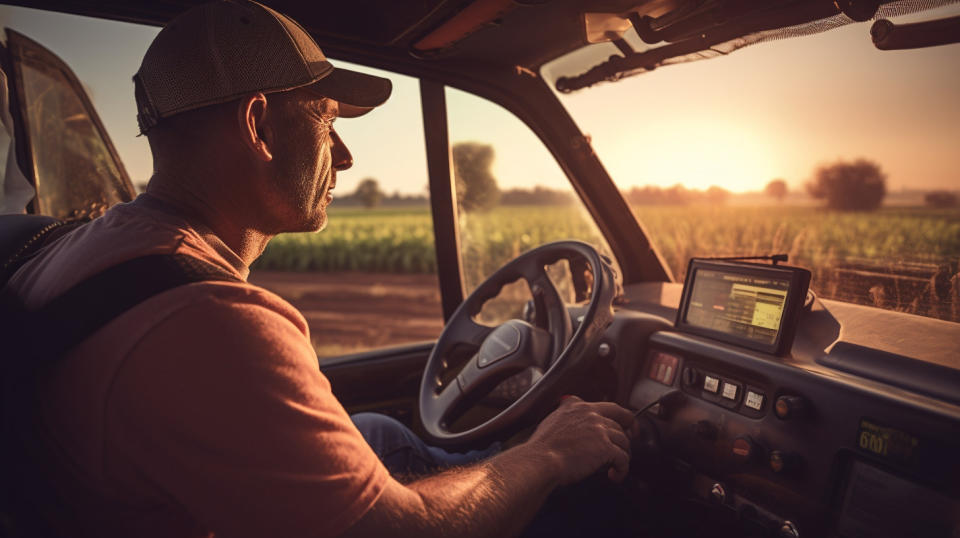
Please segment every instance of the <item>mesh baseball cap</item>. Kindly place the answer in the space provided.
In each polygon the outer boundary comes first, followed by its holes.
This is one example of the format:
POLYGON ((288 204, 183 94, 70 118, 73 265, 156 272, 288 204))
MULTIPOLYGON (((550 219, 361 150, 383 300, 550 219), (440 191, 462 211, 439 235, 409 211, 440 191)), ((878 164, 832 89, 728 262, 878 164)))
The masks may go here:
POLYGON ((298 23, 278 12, 251 0, 218 0, 191 9, 178 16, 165 26, 152 42, 134 79, 140 129, 144 134, 162 119, 186 111, 231 101, 255 92, 273 93, 311 85, 320 94, 339 101, 341 117, 356 117, 385 102, 391 93, 392 85, 388 79, 336 68, 330 63, 314 40, 298 23))

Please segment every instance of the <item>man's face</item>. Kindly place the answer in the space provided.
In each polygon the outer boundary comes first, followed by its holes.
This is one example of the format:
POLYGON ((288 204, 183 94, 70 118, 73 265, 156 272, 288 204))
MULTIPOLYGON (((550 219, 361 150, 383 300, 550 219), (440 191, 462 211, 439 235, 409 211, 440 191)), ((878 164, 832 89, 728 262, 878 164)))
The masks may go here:
POLYGON ((277 205, 273 209, 282 209, 280 231, 319 231, 325 227, 327 221, 326 208, 332 201, 337 171, 344 170, 352 166, 352 157, 343 142, 332 128, 332 124, 338 115, 339 106, 336 101, 319 96, 308 90, 295 90, 273 101, 280 106, 279 125, 275 126, 278 137, 273 153, 277 174, 273 179, 276 196, 271 196, 270 202, 277 205))

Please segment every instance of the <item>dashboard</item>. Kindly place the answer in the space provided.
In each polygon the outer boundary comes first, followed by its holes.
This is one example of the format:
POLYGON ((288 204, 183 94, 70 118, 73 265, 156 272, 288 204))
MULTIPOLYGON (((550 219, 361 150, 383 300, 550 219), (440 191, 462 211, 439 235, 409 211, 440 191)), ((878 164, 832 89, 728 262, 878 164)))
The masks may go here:
MULTIPOLYGON (((663 397, 642 419, 643 432, 634 452, 634 480, 650 484, 667 511, 687 525, 695 519, 702 527, 673 535, 864 537, 960 537, 960 329, 953 323, 818 299, 797 314, 793 344, 782 354, 750 348, 731 339, 683 329, 678 320, 689 319, 692 300, 679 283, 644 283, 626 286, 624 300, 606 336, 617 378, 616 400, 636 410, 663 397)), ((708 275, 707 287, 716 286, 716 275, 708 275)), ((743 323, 727 332, 743 333, 743 323)), ((741 323, 753 316, 739 313, 741 323)), ((769 303, 756 308, 769 312, 769 303)))

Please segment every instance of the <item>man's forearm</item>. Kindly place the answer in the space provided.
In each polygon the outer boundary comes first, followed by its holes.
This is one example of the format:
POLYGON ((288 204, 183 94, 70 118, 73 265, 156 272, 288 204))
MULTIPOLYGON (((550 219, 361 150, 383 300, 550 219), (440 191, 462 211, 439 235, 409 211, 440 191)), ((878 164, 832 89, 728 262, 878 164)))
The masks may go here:
POLYGON ((556 459, 544 450, 525 442, 480 464, 452 470, 412 483, 408 487, 419 494, 435 522, 437 532, 428 535, 465 537, 484 536, 511 536, 519 534, 536 513, 548 495, 557 485, 556 459))
POLYGON ((388 528, 404 536, 468 538, 487 536, 511 536, 519 534, 534 515, 557 484, 557 459, 549 451, 526 442, 495 456, 486 461, 466 467, 456 468, 404 485, 391 480, 379 501, 348 535, 374 535, 388 528))
POLYGON ((374 505, 345 535, 350 536, 380 536, 389 535, 464 538, 486 536, 505 536, 519 534, 556 486, 575 483, 606 466, 608 476, 615 481, 624 480, 629 470, 630 442, 624 430, 635 420, 632 412, 609 402, 586 403, 574 396, 563 400, 558 408, 541 422, 528 441, 479 464, 449 471, 405 485, 391 479, 374 505))

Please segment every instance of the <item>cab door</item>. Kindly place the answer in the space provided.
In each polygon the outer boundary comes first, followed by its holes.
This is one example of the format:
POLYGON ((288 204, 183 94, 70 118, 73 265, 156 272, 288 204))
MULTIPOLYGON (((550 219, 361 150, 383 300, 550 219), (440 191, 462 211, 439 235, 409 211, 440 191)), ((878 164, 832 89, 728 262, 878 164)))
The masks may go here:
POLYGON ((11 111, 15 125, 17 160, 24 175, 37 192, 27 209, 29 213, 42 214, 65 220, 96 218, 114 203, 133 200, 135 191, 128 175, 102 123, 81 83, 71 69, 58 57, 40 44, 13 30, 6 29, 6 71, 9 76, 11 111))

